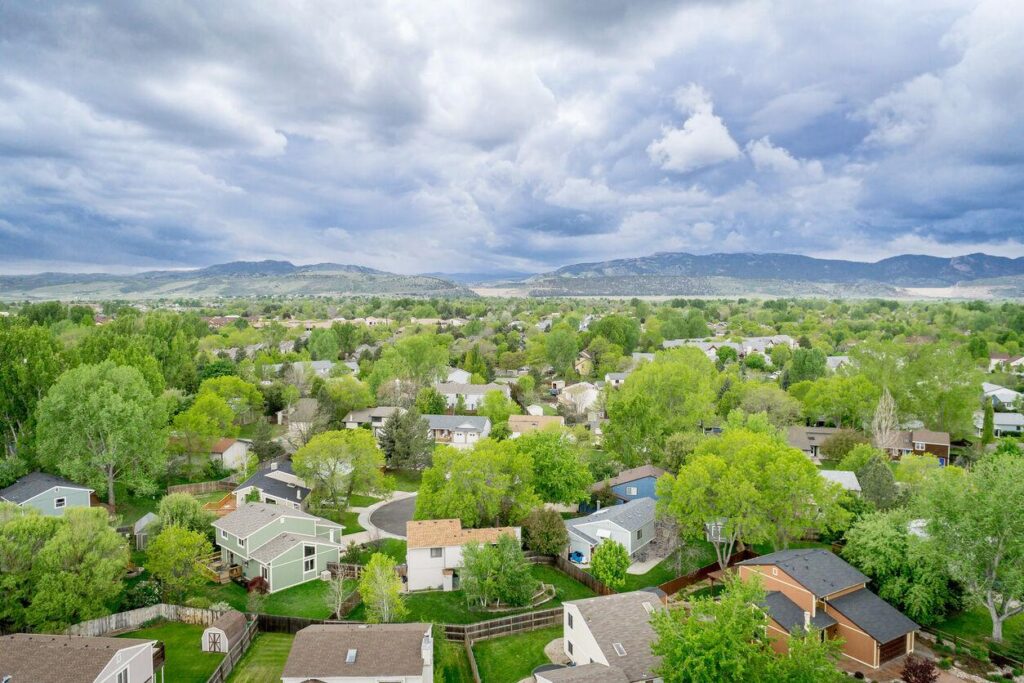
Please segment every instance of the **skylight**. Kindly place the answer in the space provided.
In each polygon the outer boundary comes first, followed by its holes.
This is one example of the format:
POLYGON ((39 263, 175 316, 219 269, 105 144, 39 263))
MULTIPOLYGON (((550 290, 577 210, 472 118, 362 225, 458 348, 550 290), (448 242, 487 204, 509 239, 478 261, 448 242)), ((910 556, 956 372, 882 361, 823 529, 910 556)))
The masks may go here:
POLYGON ((355 663, 357 654, 357 649, 348 649, 346 657, 346 663, 355 663))
POLYGON ((613 643, 613 647, 618 656, 626 656, 626 652, 624 648, 621 643, 615 642, 617 643, 613 643))
POLYGON ((653 609, 653 605, 649 602, 645 601, 641 604, 647 612, 649 614, 653 613, 654 607, 653 609))

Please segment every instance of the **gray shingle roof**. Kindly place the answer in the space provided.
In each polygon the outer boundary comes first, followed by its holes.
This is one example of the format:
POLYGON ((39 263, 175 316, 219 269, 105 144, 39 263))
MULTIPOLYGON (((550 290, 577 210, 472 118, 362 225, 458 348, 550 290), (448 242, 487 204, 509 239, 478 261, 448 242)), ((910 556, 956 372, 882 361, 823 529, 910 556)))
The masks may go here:
POLYGON ((667 473, 662 469, 649 464, 621 471, 618 475, 607 480, 600 481, 593 485, 592 490, 597 491, 603 488, 606 482, 610 486, 614 486, 630 482, 649 477, 658 478, 667 473))
POLYGON ((423 415, 422 417, 426 419, 431 430, 453 430, 460 429, 474 431, 482 433, 489 430, 490 426, 489 418, 480 416, 435 415, 423 415))
MULTIPOLYGON (((787 631, 791 633, 795 630, 802 630, 804 626, 804 610, 779 591, 772 591, 767 594, 762 604, 769 616, 787 631)), ((838 623, 835 619, 823 611, 818 611, 811 620, 811 625, 818 629, 823 629, 838 623)))
POLYGON ((832 607, 855 623, 860 628, 880 643, 885 643, 918 629, 918 625, 895 608, 867 589, 862 589, 827 602, 832 607))
POLYGON ((655 609, 661 609, 662 605, 655 596, 645 590, 623 593, 568 602, 581 612, 587 627, 611 665, 622 670, 631 682, 654 677, 654 669, 660 662, 660 658, 652 654, 651 645, 657 637, 650 623, 651 615, 644 606, 645 601, 655 609), (615 642, 621 644, 626 654, 622 656, 618 655, 614 647, 615 642))
POLYGON ((576 527, 582 524, 587 524, 605 520, 610 521, 629 531, 634 531, 650 523, 655 518, 655 501, 649 498, 639 498, 619 505, 615 505, 603 508, 585 517, 566 520, 566 526, 580 534, 576 527))
POLYGON ((235 643, 239 642, 248 625, 246 617, 240 612, 236 610, 228 610, 210 625, 211 628, 217 628, 224 632, 229 647, 233 647, 235 643))
POLYGON ((779 567, 817 597, 822 598, 848 588, 869 582, 866 576, 831 552, 823 549, 795 549, 780 551, 742 561, 737 564, 750 566, 769 565, 779 567))
POLYGON ((628 683, 631 681, 622 670, 616 667, 608 667, 596 662, 573 667, 568 666, 538 673, 543 679, 552 683, 628 683))
POLYGON ((56 486, 81 490, 92 491, 90 488, 76 484, 62 477, 42 472, 33 472, 22 477, 9 486, 0 490, 0 499, 20 504, 56 486))
POLYGON ((340 548, 340 544, 331 543, 325 539, 314 536, 289 532, 285 532, 278 535, 251 552, 250 558, 262 563, 267 563, 297 545, 304 543, 316 543, 340 548))
MULTIPOLYGON (((276 478, 270 475, 276 470, 259 470, 237 487, 235 491, 249 487, 256 487, 275 498, 296 501, 304 501, 311 491, 310 488, 289 483, 276 478)), ((294 475, 291 460, 284 460, 278 463, 277 471, 294 475)))
POLYGON ((69 681, 94 681, 114 657, 118 651, 155 641, 144 639, 124 639, 120 638, 33 634, 14 634, 0 637, 0 678, 11 675, 11 683, 65 683, 69 681))
POLYGON ((860 492, 861 486, 855 472, 839 470, 823 470, 819 471, 820 476, 831 482, 839 484, 846 490, 860 492))
POLYGON ((289 517, 315 520, 321 525, 342 528, 337 524, 302 511, 278 505, 258 503, 245 503, 229 514, 213 522, 214 527, 225 531, 237 537, 243 538, 281 517, 289 517))
POLYGON ((494 383, 480 385, 470 384, 444 382, 435 384, 434 388, 443 395, 452 395, 456 394, 469 395, 484 395, 491 391, 499 391, 507 395, 509 391, 508 386, 494 383))
POLYGON ((345 677, 389 677, 420 676, 423 668, 422 648, 424 637, 431 629, 431 625, 422 623, 405 624, 335 624, 309 626, 297 632, 281 676, 288 678, 311 679, 330 679, 345 677), (346 656, 349 650, 356 650, 355 661, 347 663, 346 656))

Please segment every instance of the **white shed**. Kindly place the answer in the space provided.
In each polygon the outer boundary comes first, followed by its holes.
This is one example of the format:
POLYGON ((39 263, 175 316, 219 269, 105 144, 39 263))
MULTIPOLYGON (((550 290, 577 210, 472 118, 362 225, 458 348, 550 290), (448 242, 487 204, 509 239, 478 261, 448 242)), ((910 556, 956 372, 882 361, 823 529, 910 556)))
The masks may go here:
POLYGON ((228 610, 204 630, 202 638, 202 651, 228 653, 232 647, 241 640, 245 633, 248 624, 246 618, 242 613, 235 610, 228 610))

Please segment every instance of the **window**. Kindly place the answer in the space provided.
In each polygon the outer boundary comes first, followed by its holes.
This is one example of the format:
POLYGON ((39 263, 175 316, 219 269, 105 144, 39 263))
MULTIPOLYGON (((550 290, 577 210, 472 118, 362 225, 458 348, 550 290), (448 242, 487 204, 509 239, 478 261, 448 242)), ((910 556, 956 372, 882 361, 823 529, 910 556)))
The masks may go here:
POLYGON ((571 612, 566 612, 567 618, 567 625, 569 629, 573 628, 573 616, 571 612))
POLYGON ((246 544, 246 539, 244 538, 238 538, 238 546, 244 548, 246 544))
POLYGON ((568 653, 573 656, 573 645, 571 641, 567 641, 566 640, 568 653))
POLYGON ((261 566, 261 577, 269 583, 270 577, 269 568, 266 566, 261 566))
POLYGON ((312 572, 315 568, 316 557, 315 559, 316 550, 316 546, 305 545, 303 548, 304 561, 303 562, 303 572, 312 572))
POLYGON ((914 449, 917 451, 924 451, 925 449, 925 443, 921 442, 915 442, 914 445, 914 449))
POLYGON ((222 539, 226 539, 227 537, 227 533, 225 530, 221 529, 220 532, 220 538, 222 539))
POLYGON ((638 495, 638 488, 634 486, 628 486, 630 487, 626 487, 626 494, 630 496, 634 496, 638 495))
POLYGON ((442 547, 430 548, 430 558, 440 558, 442 555, 442 547))
POLYGON ((613 643, 613 647, 617 655, 621 657, 626 656, 626 651, 621 643, 615 642, 617 643, 613 643))
POLYGON ((116 683, 129 683, 129 671, 127 667, 117 673, 116 678, 116 683))
POLYGON ((54 509, 60 509, 66 507, 66 497, 59 497, 54 499, 54 509))
POLYGON ((643 530, 639 528, 636 532, 636 539, 638 540, 642 539, 643 534, 643 530))
POLYGON ((772 570, 772 576, 776 576, 778 575, 778 571, 777 568, 773 567, 772 570))

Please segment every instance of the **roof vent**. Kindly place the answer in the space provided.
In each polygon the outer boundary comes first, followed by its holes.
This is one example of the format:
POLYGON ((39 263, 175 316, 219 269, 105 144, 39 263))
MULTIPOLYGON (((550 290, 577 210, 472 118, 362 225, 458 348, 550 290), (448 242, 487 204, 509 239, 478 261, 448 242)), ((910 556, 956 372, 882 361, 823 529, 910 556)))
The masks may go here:
POLYGON ((357 649, 348 649, 346 656, 346 663, 355 663, 357 654, 357 649))
POLYGON ((615 642, 617 643, 613 643, 613 647, 617 655, 621 657, 626 656, 626 652, 624 648, 621 643, 615 642))

